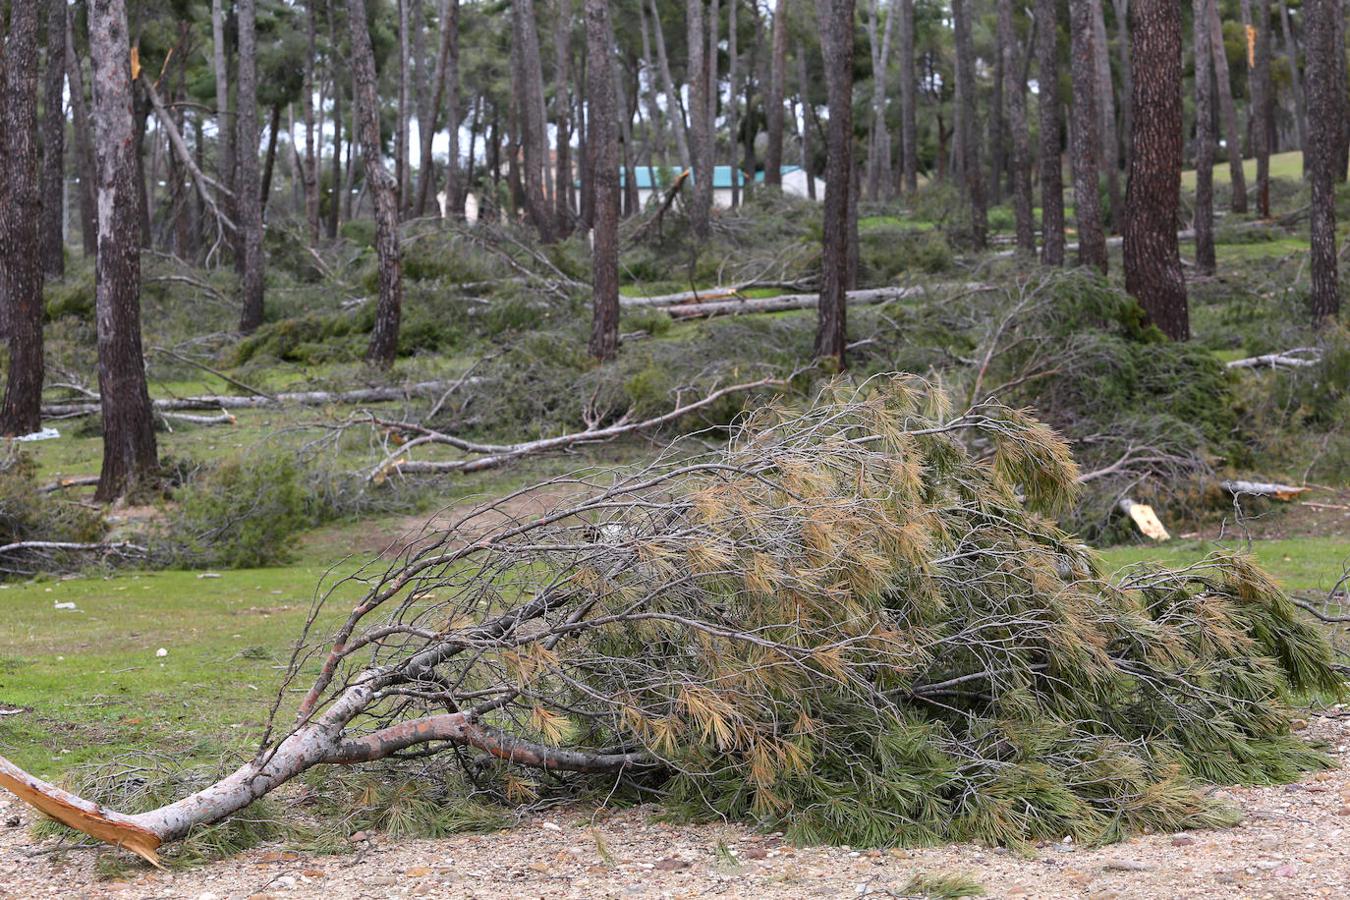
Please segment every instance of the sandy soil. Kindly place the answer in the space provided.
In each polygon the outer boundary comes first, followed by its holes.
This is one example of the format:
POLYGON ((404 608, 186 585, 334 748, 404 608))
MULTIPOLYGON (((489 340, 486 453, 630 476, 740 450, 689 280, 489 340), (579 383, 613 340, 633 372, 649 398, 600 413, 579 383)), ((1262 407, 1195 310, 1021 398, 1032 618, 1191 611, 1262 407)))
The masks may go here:
POLYGON ((965 874, 982 883, 988 896, 1016 898, 1350 898, 1350 769, 1350 708, 1331 716, 1313 716, 1307 724, 1309 738, 1326 743, 1344 766, 1283 787, 1221 791, 1245 813, 1243 824, 1228 830, 1144 836, 1096 850, 1060 843, 1039 847, 1031 858, 967 844, 920 850, 854 851, 849 848, 796 848, 784 845, 780 836, 759 834, 739 826, 673 826, 652 822, 654 809, 627 810, 610 816, 580 809, 541 815, 508 832, 394 844, 377 834, 345 856, 314 856, 266 847, 190 870, 170 873, 135 867, 126 881, 97 880, 93 862, 98 851, 51 854, 54 844, 38 845, 29 832, 35 813, 7 794, 0 798, 0 897, 181 898, 399 898, 404 897, 509 898, 791 898, 900 897, 913 876, 965 874))

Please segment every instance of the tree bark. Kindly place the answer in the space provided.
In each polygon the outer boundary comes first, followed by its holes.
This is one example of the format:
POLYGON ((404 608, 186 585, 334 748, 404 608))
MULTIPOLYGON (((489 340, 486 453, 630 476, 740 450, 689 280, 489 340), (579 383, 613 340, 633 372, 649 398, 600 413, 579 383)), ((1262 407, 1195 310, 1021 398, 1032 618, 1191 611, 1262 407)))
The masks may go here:
POLYGON ((1255 65, 1251 97, 1253 116, 1252 138, 1256 160, 1257 200, 1258 214, 1263 218, 1270 218, 1269 169, 1269 158, 1273 141, 1273 87, 1270 75, 1271 45, 1269 0, 1260 0, 1256 20, 1253 24, 1255 31, 1255 65))
MULTIPOLYGON (((729 62, 728 73, 729 95, 727 113, 732 176, 731 195, 731 204, 734 209, 741 204, 741 168, 738 163, 739 155, 739 121, 738 110, 739 104, 738 81, 738 38, 737 15, 738 0, 731 0, 728 5, 728 54, 729 62)), ((749 175, 753 179, 753 171, 749 175)))
POLYGON ((813 201, 817 199, 810 135, 815 123, 814 109, 808 95, 808 85, 806 55, 804 41, 798 40, 796 49, 797 73, 800 100, 802 105, 802 129, 800 145, 800 164, 806 174, 808 198, 813 201))
MULTIPOLYGON (((426 18, 423 0, 410 0, 410 21, 412 32, 413 77, 411 86, 412 96, 412 107, 417 118, 419 138, 426 132, 434 133, 436 126, 427 68, 428 64, 426 41, 426 18)), ((428 153, 424 158, 419 151, 418 164, 419 179, 415 184, 410 170, 408 177, 408 186, 404 201, 405 212, 419 217, 424 215, 424 203, 420 190, 421 185, 427 181, 420 173, 430 170, 434 175, 434 158, 428 153)), ((418 149, 425 144, 422 140, 418 149)), ((411 145, 408 152, 412 153, 411 145)))
MULTIPOLYGON (((468 181, 461 182, 459 174, 459 122, 460 84, 459 61, 459 0, 444 0, 443 11, 441 55, 445 62, 445 70, 437 77, 445 82, 446 120, 448 143, 445 191, 448 218, 462 218, 468 181)), ((472 151, 468 162, 472 166, 472 151)), ((439 102, 434 106, 439 109, 439 102)))
MULTIPOLYGON (((217 139, 219 150, 220 181, 232 192, 237 194, 235 179, 234 140, 235 130, 230 109, 224 4, 222 0, 212 0, 213 63, 215 76, 217 139)), ((236 215, 231 204, 230 214, 232 218, 236 215)))
POLYGON ((1289 70, 1292 95, 1293 111, 1297 129, 1300 150, 1305 150, 1308 145, 1308 127, 1304 91, 1298 63, 1298 50, 1293 31, 1287 0, 1279 0, 1279 8, 1281 27, 1287 65, 1289 70))
POLYGON ((243 252, 241 332, 249 334, 262 324, 264 315, 265 257, 263 251, 263 225, 258 153, 259 149, 259 120, 257 107, 256 0, 237 0, 238 58, 236 109, 237 128, 236 159, 238 178, 235 200, 243 252))
POLYGON ((39 3, 17 3, 10 8, 9 35, 0 54, 4 74, 0 75, 0 100, 3 104, 3 178, 6 182, 0 202, 0 317, 9 348, 9 364, 3 401, 0 405, 0 435, 17 436, 40 430, 41 389, 44 381, 42 261, 39 254, 41 203, 39 188, 38 136, 39 3))
POLYGON ((1120 135, 1124 143, 1124 160, 1127 168, 1131 152, 1130 144, 1132 127, 1132 111, 1133 71, 1130 62, 1128 13, 1130 0, 1113 0, 1116 23, 1118 50, 1118 65, 1120 72, 1121 88, 1119 109, 1120 135))
POLYGON ((1343 100, 1345 69, 1338 56, 1336 43, 1338 39, 1337 18, 1342 15, 1340 0, 1305 0, 1307 60, 1307 90, 1310 123, 1308 173, 1311 186, 1310 213, 1311 306, 1314 319, 1320 324, 1330 323, 1341 311, 1336 244, 1335 186, 1338 146, 1347 112, 1343 100))
MULTIPOLYGON (((571 156, 572 125, 570 114, 572 102, 571 89, 571 39, 572 21, 570 0, 559 0, 555 5, 554 52, 555 68, 554 95, 554 116, 557 152, 557 170, 554 209, 558 236, 565 237, 572 232, 574 221, 572 198, 573 186, 573 166, 571 156)), ((657 114, 653 87, 651 98, 653 117, 657 114)), ((644 16, 643 39, 647 39, 644 16)))
POLYGON ((98 170, 98 243, 96 285, 97 335, 104 452, 96 500, 106 502, 154 489, 158 482, 157 447, 145 373, 140 320, 140 250, 138 222, 143 193, 137 178, 128 26, 124 0, 93 0, 88 7, 93 82, 95 139, 98 170))
POLYGON ((917 131, 914 4, 914 0, 900 0, 900 46, 899 50, 901 79, 901 142, 904 190, 911 193, 917 191, 917 131))
POLYGON ((368 191, 371 195, 375 213, 380 298, 366 356, 370 364, 385 368, 392 366, 397 353, 402 301, 401 260, 397 183, 382 162, 377 73, 364 0, 347 0, 351 45, 350 61, 353 74, 354 98, 368 191))
POLYGON ((690 85, 690 145, 692 167, 694 176, 690 207, 690 218, 692 230, 697 238, 705 240, 709 233, 713 186, 711 122, 708 115, 712 87, 708 80, 708 67, 705 55, 707 41, 702 0, 687 0, 686 6, 688 58, 687 72, 690 85))
POLYGON ((525 210, 543 242, 550 243, 554 240, 554 215, 546 198, 544 168, 548 163, 545 106, 539 44, 533 0, 512 0, 513 31, 518 51, 515 55, 518 63, 516 96, 519 104, 519 139, 523 150, 525 210))
POLYGON ((1106 177, 1110 210, 1108 219, 1114 228, 1118 228, 1120 223, 1119 151, 1114 98, 1114 89, 1110 61, 1109 43, 1104 18, 1104 0, 1092 0, 1092 24, 1095 50, 1094 57, 1097 90, 1096 94, 1099 122, 1101 165, 1106 177))
POLYGON ((1018 58, 1016 34, 1013 24, 1012 0, 998 0, 998 38, 1003 62, 1005 99, 1012 149, 1011 155, 1016 243, 1018 249, 1034 257, 1036 250, 1032 210, 1029 143, 1025 107, 1025 84, 1021 75, 1022 67, 1018 58))
MULTIPOLYGON (((681 112, 680 101, 672 76, 660 13, 660 8, 656 0, 650 0, 650 7, 654 38, 668 114, 676 119, 671 129, 674 136, 681 166, 687 169, 691 167, 692 161, 690 146, 691 137, 689 131, 690 126, 681 112)), ((691 79, 690 84, 692 89, 695 79, 691 79)))
MULTIPOLYGON (((1095 45, 1091 12, 1086 0, 1074 0, 1070 4, 1071 42, 1073 93, 1071 147, 1075 207, 1079 236, 1078 265, 1097 268, 1103 273, 1107 272, 1108 260, 1099 202, 1099 149, 1095 58, 1098 50, 1095 45)), ((1137 120, 1143 113, 1135 100, 1136 136, 1139 132, 1137 120)))
POLYGON ((310 245, 317 246, 320 238, 320 207, 318 166, 319 162, 316 152, 316 127, 313 94, 316 88, 315 72, 317 52, 317 38, 314 6, 316 0, 305 0, 307 43, 302 89, 302 110, 305 128, 305 153, 302 166, 306 220, 310 245))
POLYGON ((70 93, 77 168, 79 175, 79 201, 81 213, 81 229, 83 250, 86 257, 94 257, 97 252, 97 177, 92 135, 92 125, 86 95, 82 66, 74 36, 74 8, 68 8, 66 13, 67 75, 70 93))
POLYGON ((1063 266, 1065 251, 1065 223, 1064 219, 1059 88, 1057 3, 1053 0, 1036 0, 1038 77, 1040 178, 1041 188, 1042 264, 1050 266, 1063 266))
POLYGON ((771 27, 771 46, 770 75, 766 99, 766 127, 768 140, 765 155, 765 184, 781 190, 782 176, 784 128, 784 106, 787 60, 788 22, 788 0, 776 0, 771 27))
POLYGON ((613 53, 608 5, 604 0, 586 0, 588 135, 588 162, 591 167, 590 179, 593 192, 592 258, 593 268, 593 313, 589 352, 597 360, 606 361, 617 356, 619 313, 618 279, 619 163, 615 89, 612 66, 608 64, 613 53))
POLYGON ((1124 266, 1127 291, 1138 300, 1151 321, 1173 340, 1182 341, 1190 338, 1186 290, 1178 249, 1177 224, 1183 156, 1182 47, 1180 6, 1173 0, 1134 0, 1132 62, 1135 72, 1149 75, 1135 80, 1133 152, 1127 190, 1127 208, 1124 230, 1124 266))
POLYGON ((850 227, 853 128, 852 112, 855 0, 815 0, 821 40, 829 105, 829 120, 827 130, 827 186, 824 209, 822 277, 814 355, 840 372, 846 368, 846 307, 850 275, 850 244, 855 242, 850 227))
POLYGON ((886 122, 887 76, 894 27, 897 17, 894 1, 887 7, 884 31, 879 26, 882 0, 870 0, 869 34, 872 44, 873 84, 869 149, 867 167, 867 197, 872 200, 879 200, 889 193, 891 162, 891 141, 886 122))
POLYGON ((1219 105, 1220 123, 1224 131, 1225 147, 1229 163, 1231 188, 1230 209, 1235 214, 1246 214, 1248 203, 1240 131, 1231 87, 1228 61, 1223 41, 1222 27, 1217 2, 1209 5, 1210 46, 1213 56, 1215 79, 1215 90, 1219 105))
POLYGON ((42 264, 44 273, 51 279, 64 276, 64 189, 65 121, 63 95, 66 60, 65 0, 47 0, 47 56, 45 64, 42 182, 42 264))
MULTIPOLYGON (((339 59, 341 52, 337 27, 338 3, 331 0, 328 4, 327 22, 330 41, 329 75, 333 88, 333 151, 330 174, 332 202, 328 214, 326 225, 329 240, 336 240, 344 205, 349 199, 349 191, 345 190, 342 161, 342 143, 344 123, 343 100, 345 81, 339 70, 339 59)), ((348 156, 350 162, 350 150, 348 156)))
POLYGON ((1216 0, 1193 0, 1194 85, 1195 89, 1195 163, 1197 175, 1193 227, 1195 232, 1196 267, 1199 274, 1212 275, 1216 267, 1213 226, 1213 181, 1212 174, 1214 162, 1213 99, 1213 55, 1209 43, 1208 5, 1216 0))
POLYGON ((976 117, 976 85, 975 60, 968 0, 952 0, 952 16, 954 25, 956 50, 955 107, 957 118, 956 127, 963 181, 971 215, 971 239, 976 250, 986 247, 988 225, 984 181, 980 163, 980 132, 976 117))
POLYGON ((261 218, 265 222, 267 218, 267 210, 272 189, 273 180, 275 175, 282 111, 280 102, 271 107, 269 122, 267 147, 264 154, 260 190, 260 204, 261 218))

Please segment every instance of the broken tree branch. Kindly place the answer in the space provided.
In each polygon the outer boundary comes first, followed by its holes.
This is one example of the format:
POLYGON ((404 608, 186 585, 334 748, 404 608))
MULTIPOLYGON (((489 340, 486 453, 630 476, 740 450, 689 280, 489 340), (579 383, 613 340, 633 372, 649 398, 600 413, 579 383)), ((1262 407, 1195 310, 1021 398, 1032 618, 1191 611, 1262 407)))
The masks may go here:
POLYGON ((1317 366, 1321 359, 1321 349, 1314 347, 1301 347, 1283 351, 1230 361, 1225 366, 1230 369, 1262 368, 1266 367, 1273 368, 1301 368, 1317 366))
MULTIPOLYGON (((782 295, 768 298, 742 299, 684 304, 666 307, 665 311, 673 318, 680 319, 773 312, 789 310, 816 308, 819 298, 818 293, 782 295)), ((982 283, 967 283, 958 285, 889 287, 849 291, 846 296, 849 305, 873 305, 922 295, 932 290, 955 287, 963 293, 970 293, 994 290, 994 286, 982 283)))
MULTIPOLYGON (((269 396, 207 395, 178 398, 158 398, 152 401, 153 407, 159 411, 254 409, 288 405, 309 406, 323 406, 333 404, 363 404, 405 400, 415 396, 438 396, 454 382, 444 381, 427 381, 392 387, 377 387, 340 391, 312 391, 284 392, 269 396)), ((99 403, 44 404, 42 416, 54 418, 96 414, 102 410, 99 403)))

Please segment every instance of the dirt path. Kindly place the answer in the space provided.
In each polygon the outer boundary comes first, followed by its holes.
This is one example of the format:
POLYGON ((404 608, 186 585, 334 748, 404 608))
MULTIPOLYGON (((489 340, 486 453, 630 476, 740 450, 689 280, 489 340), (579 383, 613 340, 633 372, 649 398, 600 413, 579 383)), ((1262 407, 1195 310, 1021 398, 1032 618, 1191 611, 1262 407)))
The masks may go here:
MULTIPOLYGON (((908 851, 856 852, 846 848, 791 848, 777 836, 757 834, 739 826, 671 826, 651 822, 653 809, 630 810, 596 820, 580 810, 538 817, 509 832, 392 844, 377 837, 354 855, 310 856, 267 847, 181 873, 140 870, 127 881, 96 881, 93 852, 32 856, 36 846, 28 829, 35 814, 6 793, 0 799, 0 897, 194 898, 202 900, 322 897, 328 900, 413 897, 498 898, 793 898, 898 897, 916 874, 969 876, 982 884, 989 896, 1016 898, 1342 898, 1350 896, 1350 770, 1343 768, 1282 787, 1222 791, 1245 812, 1244 823, 1230 830, 1146 836, 1101 849, 1083 850, 1062 843, 1039 848, 1033 858, 967 845, 908 851)), ((1312 717, 1307 730, 1350 766, 1350 709, 1341 709, 1346 718, 1312 717)))

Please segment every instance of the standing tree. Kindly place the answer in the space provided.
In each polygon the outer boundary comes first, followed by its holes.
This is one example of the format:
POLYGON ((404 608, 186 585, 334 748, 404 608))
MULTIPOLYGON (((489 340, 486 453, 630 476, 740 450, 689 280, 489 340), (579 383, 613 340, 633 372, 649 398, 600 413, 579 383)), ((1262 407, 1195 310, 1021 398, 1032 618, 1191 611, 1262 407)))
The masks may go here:
POLYGON ((8 338, 9 356, 8 374, 0 417, 0 435, 23 435, 40 429, 41 394, 44 376, 42 271, 39 251, 40 200, 38 178, 37 114, 39 3, 15 3, 10 10, 9 35, 0 52, 0 101, 3 105, 3 147, 0 151, 5 187, 0 192, 0 321, 8 338))
POLYGON ((368 189, 373 198, 376 224, 376 249, 378 258, 379 302, 366 356, 368 363, 385 368, 392 366, 397 352, 402 302, 401 257, 399 226, 398 185, 383 163, 377 74, 364 0, 347 0, 351 45, 351 57, 356 115, 368 189))
POLYGON ((1032 212, 1029 141, 1027 129, 1025 106, 1025 85, 1020 74, 1023 70, 1017 51, 1016 33, 1013 25, 1012 0, 998 0, 998 39, 1003 60, 1005 101, 1012 146, 1012 171, 1016 245, 1019 250, 1034 256, 1036 250, 1032 212))
MULTIPOLYGON (((220 180, 231 191, 235 190, 234 130, 230 113, 228 67, 228 51, 226 45, 226 17, 223 0, 212 0, 213 61, 215 80, 217 140, 219 156, 220 180)), ((234 215, 231 208, 230 215, 234 215)))
POLYGON ((1173 340, 1186 340, 1189 336, 1187 299, 1177 240, 1177 224, 1183 151, 1182 54, 1182 25, 1180 9, 1175 0, 1134 0, 1133 17, 1132 66, 1135 72, 1132 154, 1127 189, 1124 235, 1124 261, 1126 290, 1138 300, 1151 321, 1173 340))
POLYGON ((1271 36, 1269 31, 1270 13, 1269 0, 1260 0, 1256 20, 1253 24, 1255 41, 1253 81, 1250 89, 1252 127, 1251 131, 1256 161, 1257 195, 1258 214, 1264 218, 1270 218, 1269 169, 1269 159, 1273 137, 1273 87, 1270 76, 1271 36))
POLYGON ((619 162, 615 91, 612 66, 606 64, 612 54, 608 5, 604 0, 586 0, 588 132, 588 161, 591 166, 590 178, 594 193, 592 248, 593 272, 593 318, 589 349, 592 356, 602 362, 617 356, 619 315, 618 277, 619 162))
POLYGON ((523 154, 525 207, 531 223, 538 232, 542 241, 548 244, 554 240, 555 215, 547 199, 545 184, 545 168, 548 164, 548 134, 538 33, 532 0, 512 0, 513 43, 520 49, 514 56, 518 64, 513 76, 519 110, 520 138, 523 154))
POLYGON ((1221 126, 1224 130, 1225 148, 1229 163, 1231 191, 1230 210, 1235 213, 1244 214, 1247 210, 1247 192, 1237 117, 1230 81, 1228 61, 1224 45, 1218 2, 1208 4, 1209 44, 1213 58, 1213 67, 1221 126))
POLYGON ((1212 275, 1216 267, 1213 226, 1213 176, 1214 155, 1212 55, 1209 44, 1208 5, 1215 0, 1193 0, 1194 83, 1195 95, 1195 164, 1197 173, 1194 215, 1194 226, 1196 250, 1196 267, 1199 274, 1212 275))
POLYGON ((71 103, 72 125, 76 154, 76 167, 79 174, 79 202, 81 213, 81 233, 84 256, 91 258, 97 254, 97 176, 92 134, 93 126, 86 96, 83 69, 74 37, 74 7, 67 7, 66 14, 67 76, 71 103))
POLYGON ((899 50, 901 87, 901 138, 902 172, 904 189, 911 193, 917 191, 917 133, 914 13, 914 0, 900 0, 900 46, 899 50))
POLYGON ((238 172, 236 199, 241 246, 243 250, 242 283, 243 302, 239 330, 248 335, 264 322, 264 281, 263 222, 258 153, 259 145, 259 123, 257 101, 256 0, 237 0, 238 61, 236 110, 237 130, 236 153, 238 172))
MULTIPOLYGON (((968 0, 951 0, 956 56, 955 91, 956 138, 959 152, 958 157, 971 216, 971 239, 977 250, 986 247, 988 222, 983 174, 980 165, 980 131, 976 119, 976 84, 975 57, 968 0)), ((830 186, 838 183, 830 180, 830 186)))
POLYGON ((841 372, 846 366, 846 295, 849 283, 851 246, 856 246, 850 217, 853 127, 852 110, 855 0, 815 0, 821 41, 829 108, 827 135, 826 194, 824 205, 822 276, 814 354, 841 372))
POLYGON ((144 198, 137 170, 129 39, 125 0, 92 0, 88 7, 90 47, 93 70, 94 124, 97 161, 99 230, 96 272, 96 306, 99 379, 103 426, 103 461, 95 499, 104 503, 157 487, 159 471, 154 425, 146 381, 140 318, 140 208, 144 198))
POLYGON ((42 180, 42 269, 49 278, 61 278, 64 274, 64 227, 63 219, 65 124, 63 96, 66 59, 66 0, 47 0, 47 57, 45 65, 42 180))
MULTIPOLYGON (((1096 92, 1097 84, 1095 61, 1098 50, 1095 46, 1091 10, 1086 0, 1074 0, 1070 5, 1071 44, 1073 95, 1071 155, 1074 187, 1074 198, 1079 240, 1078 265, 1107 271, 1108 259, 1100 209, 1099 188, 1099 148, 1096 92)), ((1136 101, 1133 113, 1136 119, 1142 114, 1136 101)))
POLYGON ((867 165, 866 196, 871 200, 880 200, 890 193, 891 138, 886 118, 887 95, 887 78, 894 27, 897 17, 894 1, 886 6, 884 30, 880 27, 879 21, 882 15, 882 0, 871 0, 868 20, 869 40, 871 47, 873 90, 867 165))
POLYGON ((693 193, 690 208, 691 225, 696 236, 701 239, 706 238, 709 232, 713 187, 712 141, 712 123, 709 113, 713 86, 709 81, 709 68, 705 58, 707 39, 704 26, 703 0, 687 0, 686 8, 688 57, 687 74, 690 85, 689 111, 691 164, 693 171, 693 193))
POLYGON ((1335 185, 1339 163, 1338 146, 1347 112, 1343 105, 1345 70, 1337 51, 1338 32, 1337 20, 1341 13, 1341 0, 1304 0, 1307 19, 1307 93, 1309 108, 1308 174, 1311 184, 1310 214, 1311 305, 1314 318, 1321 324, 1340 314, 1340 297, 1336 243, 1335 185))
POLYGON ((1109 44, 1105 23, 1103 0, 1090 0, 1091 6, 1094 51, 1094 64, 1097 91, 1095 95, 1099 124, 1098 135, 1100 142, 1100 165, 1106 178, 1109 203, 1109 216, 1113 229, 1119 226, 1120 210, 1119 167, 1119 143, 1116 128, 1114 89, 1111 70, 1109 44))
POLYGON ((319 162, 316 152, 315 112, 314 93, 316 89, 315 68, 317 53, 317 26, 314 7, 316 0, 306 0, 305 5, 307 40, 302 89, 302 107, 305 129, 305 154, 301 164, 308 238, 311 246, 317 246, 320 236, 320 205, 318 168, 319 162))
POLYGON ((1036 0, 1035 12, 1037 21, 1036 48, 1038 71, 1040 177, 1041 189, 1042 263, 1051 266, 1064 265, 1065 239, 1061 145, 1061 122, 1059 93, 1057 0, 1036 0))
POLYGON ((765 184, 781 188, 782 178, 784 123, 784 100, 786 80, 788 25, 788 0, 777 0, 771 27, 771 49, 770 74, 766 102, 766 113, 767 145, 765 159, 765 184))

